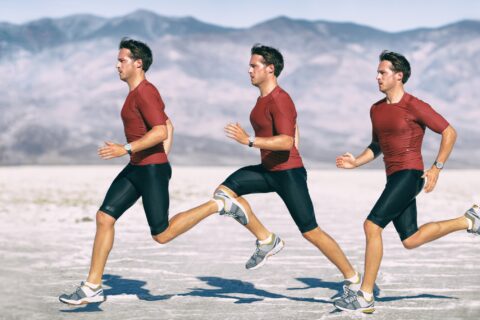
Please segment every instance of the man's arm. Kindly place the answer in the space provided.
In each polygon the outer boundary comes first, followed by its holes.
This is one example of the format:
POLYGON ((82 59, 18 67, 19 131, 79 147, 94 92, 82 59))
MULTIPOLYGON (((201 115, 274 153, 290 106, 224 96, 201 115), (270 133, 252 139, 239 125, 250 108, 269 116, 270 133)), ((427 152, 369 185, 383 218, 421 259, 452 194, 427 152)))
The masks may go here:
MULTIPOLYGON (((167 129, 167 125, 160 125, 152 127, 142 138, 137 140, 130 143, 132 153, 134 153, 147 149, 156 145, 166 140, 168 136, 167 129)), ((101 159, 107 160, 118 157, 120 157, 128 153, 124 147, 124 145, 107 141, 104 146, 100 147, 97 151, 101 159)))
POLYGON ((173 124, 169 119, 166 120, 166 125, 168 138, 163 141, 164 149, 166 154, 168 155, 171 150, 173 143, 173 135, 174 129, 173 124))
POLYGON ((376 157, 373 151, 368 146, 361 154, 356 157, 355 157, 350 153, 346 153, 336 158, 336 166, 339 168, 349 169, 353 169, 363 165, 375 159, 376 157))
MULTIPOLYGON (((291 150, 294 144, 294 137, 289 136, 284 134, 280 134, 272 137, 255 137, 254 140, 253 147, 254 147, 266 150, 277 151, 287 151, 291 150)), ((249 145, 249 136, 241 126, 237 123, 233 124, 228 124, 225 128, 225 132, 228 137, 235 140, 240 143, 245 145, 249 145)))
POLYGON ((336 165, 338 168, 351 169, 361 166, 373 160, 381 153, 381 149, 379 144, 377 135, 372 131, 372 141, 368 147, 359 155, 355 157, 350 153, 346 153, 336 158, 336 165))
MULTIPOLYGON (((457 135, 456 130, 450 125, 441 133, 442 137, 441 142, 438 154, 436 158, 436 162, 445 163, 449 157, 454 146, 456 139, 457 135)), ((438 178, 439 174, 441 170, 434 165, 424 173, 423 177, 427 179, 424 189, 426 193, 433 191, 436 185, 438 178)))

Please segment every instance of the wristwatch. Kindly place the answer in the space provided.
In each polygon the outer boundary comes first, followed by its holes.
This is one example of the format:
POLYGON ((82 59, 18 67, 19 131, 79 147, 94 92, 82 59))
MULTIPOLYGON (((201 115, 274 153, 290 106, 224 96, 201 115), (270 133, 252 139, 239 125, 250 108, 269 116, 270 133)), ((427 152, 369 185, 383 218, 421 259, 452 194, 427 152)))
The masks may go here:
POLYGON ((248 141, 248 145, 249 147, 253 147, 254 141, 255 141, 255 137, 250 136, 248 139, 249 143, 248 141))
POLYGON ((442 168, 443 170, 444 165, 444 164, 445 163, 436 161, 435 160, 434 165, 436 168, 441 170, 442 168))
POLYGON ((132 153, 131 146, 132 145, 128 143, 124 145, 124 147, 128 154, 131 155, 132 153))

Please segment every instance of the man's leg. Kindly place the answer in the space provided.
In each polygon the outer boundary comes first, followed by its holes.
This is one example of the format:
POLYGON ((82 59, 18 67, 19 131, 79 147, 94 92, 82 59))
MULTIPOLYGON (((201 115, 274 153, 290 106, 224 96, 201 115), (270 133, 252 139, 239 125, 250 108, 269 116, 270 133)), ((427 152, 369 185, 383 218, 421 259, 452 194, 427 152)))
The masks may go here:
POLYGON ((379 226, 368 220, 364 221, 364 229, 366 237, 365 267, 364 276, 362 284, 360 290, 368 293, 373 294, 374 287, 383 255, 383 246, 382 233, 383 229, 379 226))
POLYGON ((320 250, 340 271, 343 275, 345 279, 347 279, 355 276, 356 273, 354 269, 338 244, 334 239, 325 232, 318 227, 310 231, 303 233, 304 238, 306 239, 320 250))
POLYGON ((90 270, 86 281, 92 284, 101 284, 103 274, 108 256, 113 246, 114 238, 114 225, 116 221, 113 217, 99 210, 96 215, 96 231, 92 253, 90 270))
MULTIPOLYGON (((191 229, 192 228, 204 219, 213 214, 219 212, 219 204, 217 200, 212 199, 196 207, 177 214, 170 219, 168 228, 160 234, 153 236, 154 240, 161 244, 165 244, 191 229)), ((245 226, 258 240, 263 240, 269 237, 271 233, 266 229, 253 212, 247 201, 243 198, 238 196, 228 188, 224 186, 220 186, 219 189, 226 193, 231 198, 238 202, 245 211, 245 213, 248 217, 249 221, 245 226)))
POLYGON ((86 282, 82 282, 72 294, 64 294, 59 297, 60 301, 68 304, 77 305, 104 301, 105 297, 101 285, 102 277, 108 256, 112 248, 114 239, 114 224, 127 209, 133 205, 140 196, 136 189, 127 177, 136 170, 132 166, 128 165, 112 183, 106 195, 103 203, 96 215, 96 233, 92 253, 90 269, 86 282))
POLYGON ((433 222, 427 223, 421 226, 418 231, 406 239, 402 241, 405 248, 409 249, 413 249, 418 247, 424 244, 435 240, 456 231, 465 230, 468 228, 468 221, 465 215, 457 218, 449 220, 443 221, 433 222))

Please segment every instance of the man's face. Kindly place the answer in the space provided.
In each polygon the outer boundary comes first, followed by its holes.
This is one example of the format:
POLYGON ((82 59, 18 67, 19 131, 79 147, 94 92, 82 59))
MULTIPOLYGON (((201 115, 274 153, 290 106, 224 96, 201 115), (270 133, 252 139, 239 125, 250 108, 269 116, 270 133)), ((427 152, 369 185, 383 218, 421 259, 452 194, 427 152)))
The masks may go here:
POLYGON ((249 73, 251 80, 252 85, 257 86, 258 86, 266 80, 269 74, 273 73, 273 65, 266 66, 263 57, 255 54, 251 56, 251 57, 249 65, 249 73))
POLYGON ((392 71, 392 62, 384 60, 379 63, 377 71, 377 76, 376 78, 379 86, 379 90, 384 93, 389 91, 402 83, 403 72, 396 72, 392 71))
POLYGON ((139 60, 133 60, 131 57, 131 53, 129 49, 127 49, 123 48, 119 50, 118 57, 118 61, 116 66, 119 73, 119 76, 121 80, 126 81, 136 72, 138 68, 139 60))

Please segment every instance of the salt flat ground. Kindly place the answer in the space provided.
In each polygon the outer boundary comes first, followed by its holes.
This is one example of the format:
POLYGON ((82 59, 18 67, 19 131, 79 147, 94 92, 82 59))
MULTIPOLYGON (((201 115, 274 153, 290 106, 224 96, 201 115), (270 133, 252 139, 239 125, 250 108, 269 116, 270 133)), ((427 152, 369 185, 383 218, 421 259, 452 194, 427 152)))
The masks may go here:
MULTIPOLYGON (((57 296, 86 278, 95 228, 95 213, 110 183, 121 167, 85 167, 69 166, 65 167, 0 167, 0 319, 306 319, 354 319, 361 318, 386 319, 477 319, 480 312, 480 279, 479 275, 480 239, 461 231, 411 252, 403 248, 392 226, 388 226, 384 233, 384 258, 378 280, 381 292, 377 300, 377 310, 373 315, 353 314, 335 311, 330 299, 340 293, 342 278, 335 268, 313 247, 302 238, 280 199, 274 194, 246 196, 263 223, 286 240, 286 248, 259 270, 247 271, 243 265, 254 249, 254 239, 244 228, 229 218, 213 215, 186 234, 166 245, 160 246, 151 240, 141 203, 137 203, 117 223, 115 244, 106 268, 104 286, 108 298, 105 303, 74 308, 60 303, 57 296)), ((385 179, 383 171, 310 170, 309 184, 319 224, 339 242, 354 265, 363 269, 364 236, 361 223, 381 192, 385 179)), ((480 170, 460 171, 446 170, 441 175, 437 189, 431 194, 422 194, 418 197, 419 223, 459 216, 475 201, 480 201, 480 170)), ((230 168, 202 168, 175 167, 170 187, 171 199, 171 215, 197 205, 208 199, 212 191, 234 169, 230 168)))

